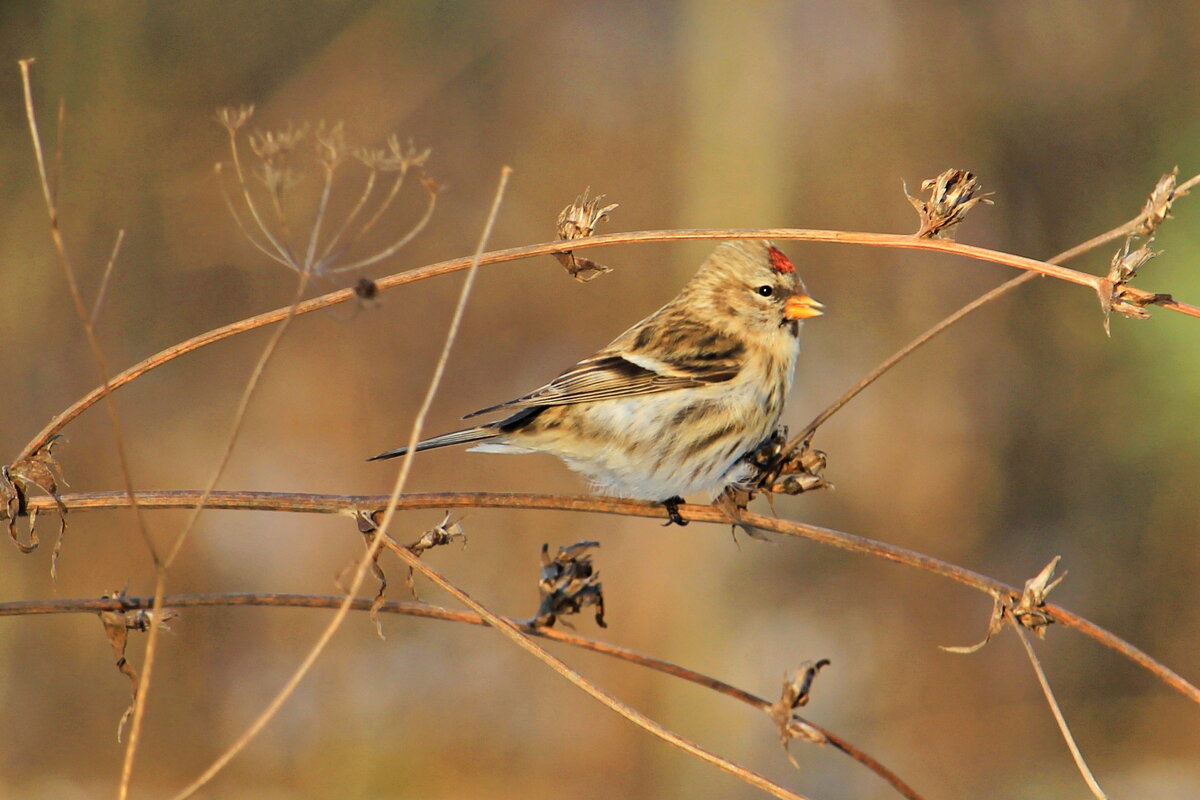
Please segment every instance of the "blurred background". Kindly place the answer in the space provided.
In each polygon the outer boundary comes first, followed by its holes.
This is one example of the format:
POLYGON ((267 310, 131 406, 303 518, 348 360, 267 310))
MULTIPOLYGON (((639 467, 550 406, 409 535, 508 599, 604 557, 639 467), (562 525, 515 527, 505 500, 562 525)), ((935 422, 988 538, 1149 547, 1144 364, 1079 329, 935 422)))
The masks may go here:
MULTIPOLYGON (((34 57, 35 100, 51 152, 59 100, 66 104, 59 197, 63 230, 87 299, 94 297, 118 228, 128 231, 97 327, 114 371, 194 334, 289 302, 296 277, 252 249, 230 218, 212 165, 230 158, 216 108, 254 102, 252 129, 343 119, 349 140, 378 147, 389 133, 434 150, 427 171, 444 187, 432 222, 413 244, 368 274, 378 276, 473 252, 502 165, 515 169, 490 243, 497 249, 553 239, 556 214, 587 186, 621 205, 601 231, 688 227, 804 227, 912 233, 918 221, 901 191, 952 166, 974 170, 997 205, 973 211, 958 240, 1045 258, 1135 216, 1157 179, 1178 163, 1182 179, 1200 170, 1200 6, 1190 2, 830 3, 326 2, 8 3, 0 7, 0 283, 5 399, 0 435, 9 459, 55 414, 99 382, 51 244, 24 117, 17 59, 34 57)), ((992 305, 925 348, 839 413, 817 437, 837 490, 777 500, 778 514, 910 547, 1018 585, 1059 554, 1069 575, 1052 599, 1125 637, 1195 682, 1200 676, 1200 423, 1200 324, 1159 310, 1148 323, 1115 318, 1109 339, 1090 291, 1047 279, 992 305)), ((1087 794, 1011 631, 970 657, 939 651, 983 637, 990 599, 929 574, 795 540, 733 542, 727 528, 579 514, 475 510, 463 521, 470 543, 430 552, 428 560, 490 608, 519 617, 535 612, 539 546, 597 539, 610 628, 577 618, 578 629, 775 698, 784 673, 807 659, 831 658, 804 713, 870 752, 930 798, 1077 798, 1087 794)), ((200 796, 214 798, 760 797, 759 793, 635 729, 486 629, 387 617, 384 641, 356 614, 276 720, 200 796)), ((461 284, 461 274, 388 291, 372 309, 343 306, 296 320, 261 382, 221 488, 344 493, 386 492, 397 465, 362 460, 406 440, 461 284)), ((580 285, 550 257, 482 270, 427 432, 452 429, 462 414, 536 387, 672 297, 713 243, 621 246, 587 252, 616 271, 580 285)), ((9 733, 0 761, 0 796, 35 798, 112 797, 123 751, 114 734, 130 693, 93 615, 8 618, 0 626, 0 717, 9 733)), ((164 637, 133 786, 135 797, 162 797, 188 782, 247 726, 313 643, 329 612, 238 608, 187 611, 164 637)), ((795 431, 884 357, 959 305, 1012 276, 1004 267, 921 253, 789 242, 784 247, 829 313, 809 324, 787 421, 795 431)), ((1037 647, 1086 758, 1112 796, 1200 796, 1200 709, 1110 652, 1070 631, 1055 630, 1037 647)), ((262 329, 176 360, 117 394, 137 487, 201 488, 221 454, 237 397, 270 333, 262 329)), ((726 697, 592 654, 551 647, 585 674, 678 732, 812 798, 893 798, 879 779, 834 750, 795 742, 793 770, 764 716, 726 697)), ((170 577, 171 592, 329 592, 363 545, 347 519, 207 511, 170 577)), ((49 545, 28 556, 0 549, 0 600, 151 593, 154 572, 129 512, 73 514, 56 582, 49 581, 49 545)), ((585 486, 555 459, 442 451, 418 458, 409 489, 580 493, 585 486)), ((1200 302, 1200 204, 1182 199, 1138 285, 1200 302)), ((120 489, 109 421, 99 405, 71 425, 58 452, 73 491, 120 489)), ((409 541, 443 517, 436 511, 402 513, 393 532, 409 541)), ((376 241, 407 229, 422 205, 413 187, 376 241)), ((184 514, 147 514, 160 542, 178 533, 184 514)), ((1116 243, 1071 265, 1104 273, 1116 243)), ((403 567, 385 560, 394 599, 404 599, 403 567)), ((356 185, 349 179, 334 205, 345 210, 356 185)), ((418 580, 422 600, 452 602, 418 580)), ((129 656, 140 668, 144 641, 135 636, 129 656)), ((310 171, 296 192, 319 185, 310 171)))

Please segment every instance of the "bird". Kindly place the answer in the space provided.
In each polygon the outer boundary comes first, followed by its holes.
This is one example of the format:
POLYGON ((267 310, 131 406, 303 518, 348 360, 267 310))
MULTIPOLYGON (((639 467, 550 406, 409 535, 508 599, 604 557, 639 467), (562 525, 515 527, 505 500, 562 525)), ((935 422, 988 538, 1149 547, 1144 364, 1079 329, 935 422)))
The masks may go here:
MULTIPOLYGON (((730 486, 741 486, 755 471, 742 458, 774 433, 792 385, 803 320, 824 314, 824 305, 811 297, 788 257, 769 240, 747 239, 721 242, 674 299, 618 336, 608 345, 528 394, 463 416, 463 420, 494 412, 507 414, 499 419, 425 439, 415 446, 417 452, 453 445, 475 443, 469 451, 513 454, 549 453, 588 478, 597 493, 660 503, 667 511, 669 524, 686 524, 677 510, 685 495, 704 492, 712 502, 730 486)), ((409 448, 403 446, 372 457, 371 461, 404 456, 409 448)))

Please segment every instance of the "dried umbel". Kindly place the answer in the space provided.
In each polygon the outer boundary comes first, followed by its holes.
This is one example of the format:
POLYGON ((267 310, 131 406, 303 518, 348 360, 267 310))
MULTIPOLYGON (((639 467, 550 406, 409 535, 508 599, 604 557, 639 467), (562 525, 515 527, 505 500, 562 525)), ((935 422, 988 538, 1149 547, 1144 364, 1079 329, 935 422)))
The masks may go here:
MULTIPOLYGON (((243 164, 239 144, 242 131, 254 114, 253 106, 220 109, 216 116, 229 135, 232 169, 238 192, 225 194, 227 205, 242 233, 257 249, 272 260, 305 275, 318 276, 363 269, 395 254, 421 231, 433 213, 439 186, 424 172, 431 150, 402 144, 394 134, 387 139, 385 147, 372 149, 350 144, 342 123, 290 124, 279 130, 254 130, 246 138, 258 165, 248 170, 243 164), (371 252, 349 257, 372 229, 386 217, 411 172, 416 175, 427 197, 425 212, 398 238, 371 252), (315 175, 320 183, 314 206, 305 214, 297 214, 296 188, 315 175), (338 220, 333 217, 331 199, 337 191, 357 198, 338 220)), ((402 227, 389 220, 388 227, 402 227)))

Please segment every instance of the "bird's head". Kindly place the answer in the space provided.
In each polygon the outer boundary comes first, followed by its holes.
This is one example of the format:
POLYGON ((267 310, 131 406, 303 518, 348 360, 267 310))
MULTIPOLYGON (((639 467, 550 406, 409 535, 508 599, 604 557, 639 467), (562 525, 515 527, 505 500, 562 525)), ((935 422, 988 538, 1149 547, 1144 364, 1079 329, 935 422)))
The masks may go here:
POLYGON ((685 292, 696 311, 711 317, 715 324, 725 330, 763 335, 784 331, 797 334, 802 320, 823 314, 823 305, 809 295, 794 266, 784 253, 767 240, 734 240, 722 244, 714 250, 685 292))

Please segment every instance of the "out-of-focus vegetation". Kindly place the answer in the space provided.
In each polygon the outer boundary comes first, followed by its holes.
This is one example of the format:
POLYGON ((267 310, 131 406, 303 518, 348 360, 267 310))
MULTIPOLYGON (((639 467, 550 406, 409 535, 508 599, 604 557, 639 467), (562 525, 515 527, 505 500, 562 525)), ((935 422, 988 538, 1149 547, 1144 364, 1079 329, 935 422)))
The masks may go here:
MULTIPOLYGON (((347 3, 9 3, 0 8, 0 285, 5 401, 0 440, 12 455, 56 412, 99 382, 53 254, 21 105, 17 59, 31 57, 44 137, 52 141, 58 99, 66 104, 59 200, 68 247, 90 298, 119 228, 128 230, 97 331, 117 369, 179 340, 289 300, 295 278, 248 246, 228 216, 211 165, 228 157, 216 107, 253 101, 256 125, 342 119, 353 140, 381 144, 389 132, 434 150, 427 169, 445 187, 427 232, 374 275, 472 252, 502 164, 515 169, 492 242, 497 248, 552 239, 557 212, 587 185, 621 205, 603 230, 716 226, 786 226, 912 232, 917 222, 901 190, 952 166, 974 170, 997 204, 974 211, 959 240, 1045 258, 1133 216, 1160 175, 1179 163, 1184 178, 1199 170, 1200 5, 1083 0, 1059 3, 347 3)), ((866 392, 820 433, 835 491, 779 500, 778 513, 918 549, 1018 585, 1058 553, 1070 574, 1053 598, 1124 636, 1194 681, 1200 676, 1200 325, 1160 311, 1147 323, 1115 318, 1107 339, 1094 294, 1041 280, 971 318, 866 392)), ((539 546, 599 539, 609 639, 772 696, 784 671, 809 658, 831 658, 804 713, 870 751, 930 797, 1080 797, 1085 792, 1011 632, 966 658, 936 649, 981 638, 988 599, 928 575, 794 541, 733 543, 724 528, 583 515, 478 511, 462 522, 471 542, 426 556, 492 609, 526 618, 535 611, 539 546)), ((382 642, 365 615, 355 616, 278 719, 206 792, 220 798, 751 797, 758 794, 631 727, 487 630, 388 617, 382 642)), ((296 322, 266 373, 222 488, 368 493, 391 487, 393 468, 362 459, 405 440, 460 283, 454 276, 385 293, 376 308, 311 315, 296 322)), ((580 285, 551 258, 487 268, 480 277, 429 430, 450 429, 460 415, 535 387, 671 297, 710 246, 708 242, 588 251, 616 271, 580 285)), ((109 796, 123 752, 113 737, 129 691, 93 616, 7 618, 0 627, 0 715, 9 734, 0 759, 0 795, 35 799, 109 796)), ((315 639, 325 611, 218 609, 188 611, 164 637, 133 794, 158 797, 192 779, 251 719, 315 639)), ((796 429, 897 346, 960 304, 1011 276, 999 267, 926 254, 792 243, 785 247, 828 314, 810 324, 787 420, 796 429)), ((1054 630, 1038 649, 1086 756, 1113 796, 1200 796, 1200 711, 1124 661, 1073 633, 1054 630)), ((212 471, 240 389, 267 335, 260 332, 203 350, 138 381, 117 395, 137 486, 196 489, 212 471)), ((561 652, 591 678, 682 734, 816 798, 891 798, 881 781, 837 753, 796 742, 794 771, 762 715, 703 690, 581 652, 561 652)), ((171 591, 328 591, 363 544, 347 520, 209 511, 171 574, 171 591)), ((75 514, 54 585, 46 546, 31 557, 0 549, 1 600, 150 592, 153 570, 130 513, 75 514)), ((581 491, 578 480, 553 459, 437 452, 419 458, 411 490, 581 491)), ((1200 301, 1200 199, 1181 199, 1137 285, 1200 301)), ((98 406, 72 425, 58 453, 74 491, 121 488, 107 418, 98 406)), ((443 516, 433 511, 398 518, 413 539, 443 516)), ((152 513, 149 524, 160 538, 178 531, 182 515, 152 513)), ((1102 273, 1115 245, 1072 266, 1102 273)))

